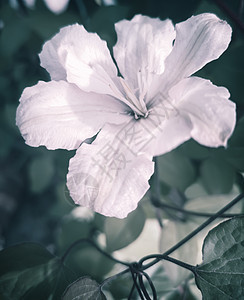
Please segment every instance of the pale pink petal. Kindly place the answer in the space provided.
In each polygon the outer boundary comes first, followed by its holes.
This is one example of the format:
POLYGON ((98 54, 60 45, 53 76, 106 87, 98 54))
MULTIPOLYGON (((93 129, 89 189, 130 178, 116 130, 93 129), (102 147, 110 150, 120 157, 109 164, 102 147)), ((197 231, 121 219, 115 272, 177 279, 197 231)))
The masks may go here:
POLYGON ((123 125, 114 125, 106 126, 98 135, 95 141, 91 145, 83 144, 77 151, 76 155, 70 160, 69 171, 67 178, 67 185, 71 196, 77 204, 88 207, 106 216, 121 218, 126 217, 128 213, 135 209, 138 203, 149 188, 148 181, 153 172, 154 166, 152 160, 152 156, 141 153, 139 153, 134 141, 129 134, 125 136, 125 128, 132 131, 134 129, 129 127, 137 126, 138 122, 130 122, 123 125))
POLYGON ((101 40, 97 34, 93 33, 88 33, 82 25, 75 24, 70 26, 65 27, 49 41, 44 44, 42 51, 40 54, 41 66, 45 68, 50 74, 52 80, 66 80, 72 83, 74 83, 83 90, 87 92, 93 92, 112 95, 116 97, 120 93, 116 85, 118 84, 117 69, 111 57, 105 41, 101 40))
POLYGON ((190 77, 192 78, 185 79, 171 89, 169 94, 172 102, 177 108, 181 117, 184 117, 192 123, 191 137, 201 144, 211 147, 226 146, 229 138, 234 130, 236 119, 235 104, 229 100, 230 95, 227 89, 223 87, 218 87, 212 84, 210 81, 196 77, 190 77))
POLYGON ((153 154, 155 156, 162 155, 174 149, 185 142, 191 138, 191 133, 192 125, 190 121, 186 116, 182 117, 181 115, 177 115, 165 121, 161 124, 160 129, 156 138, 155 139, 153 154))
POLYGON ((145 95, 153 79, 155 74, 162 74, 164 70, 164 62, 166 57, 168 56, 172 49, 172 43, 175 37, 174 27, 171 21, 169 20, 162 21, 157 18, 152 18, 140 15, 136 15, 131 21, 123 20, 115 24, 115 28, 118 36, 117 42, 113 50, 114 51, 114 55, 120 71, 125 79, 137 93, 139 95, 145 95))
POLYGON ((178 146, 187 140, 191 137, 191 133, 192 125, 190 119, 185 116, 181 116, 181 115, 177 107, 172 103, 171 99, 167 98, 160 94, 157 94, 158 103, 149 109, 148 116, 137 121, 137 126, 135 126, 137 133, 136 138, 139 148, 138 146, 138 151, 149 154, 153 156, 161 155, 170 151, 178 146))
POLYGON ((63 148, 68 150, 75 149, 87 138, 94 136, 103 126, 107 122, 116 123, 121 123, 132 117, 127 115, 125 106, 111 97, 106 95, 100 95, 93 93, 87 93, 82 91, 73 84, 62 81, 57 82, 52 81, 50 82, 40 82, 36 85, 25 89, 21 97, 19 106, 17 110, 16 122, 20 130, 28 145, 36 147, 41 145, 45 145, 49 149, 63 148))
POLYGON ((182 79, 191 75, 200 69, 209 62, 218 58, 227 48, 231 39, 231 28, 225 21, 221 20, 213 14, 207 13, 196 15, 183 22, 176 25, 176 37, 173 49, 165 62, 165 72, 162 77, 163 89, 168 88, 182 79))

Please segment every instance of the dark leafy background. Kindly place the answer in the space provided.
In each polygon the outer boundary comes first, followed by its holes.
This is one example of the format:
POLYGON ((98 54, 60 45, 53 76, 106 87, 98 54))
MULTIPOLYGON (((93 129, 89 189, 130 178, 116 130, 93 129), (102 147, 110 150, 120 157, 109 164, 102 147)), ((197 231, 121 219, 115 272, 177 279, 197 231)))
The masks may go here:
MULTIPOLYGON (((204 191, 205 199, 209 195, 220 195, 229 193, 234 189, 244 191, 242 175, 244 171, 244 86, 243 82, 244 74, 244 24, 243 1, 171 0, 118 0, 114 6, 102 5, 102 1, 84 0, 70 0, 67 10, 58 16, 48 10, 42 1, 37 1, 35 9, 27 9, 20 0, 18 8, 13 9, 6 0, 0 2, 0 20, 1 24, 0 35, 0 249, 22 242, 39 242, 55 255, 64 253, 70 243, 79 238, 93 237, 102 231, 107 237, 107 251, 111 252, 132 243, 141 232, 146 218, 155 218, 159 216, 182 221, 182 215, 163 210, 154 209, 146 197, 141 208, 135 212, 132 218, 116 224, 117 220, 107 219, 97 214, 91 221, 70 218, 70 212, 74 207, 65 187, 65 178, 67 171, 69 158, 75 153, 62 150, 49 151, 43 147, 33 148, 26 145, 15 124, 15 115, 19 97, 25 87, 36 84, 38 80, 49 80, 48 74, 39 65, 38 55, 44 42, 53 36, 63 26, 74 23, 84 24, 88 31, 96 32, 107 41, 110 48, 115 44, 116 38, 114 27, 115 22, 125 18, 129 19, 139 13, 154 17, 169 18, 175 23, 182 21, 194 14, 205 12, 213 12, 230 23, 233 29, 233 35, 231 45, 221 58, 209 64, 198 72, 199 76, 210 79, 217 85, 227 86, 231 94, 231 98, 237 105, 238 120, 236 129, 229 143, 228 148, 210 149, 199 145, 191 140, 158 160, 162 197, 168 203, 182 207, 190 204, 190 198, 199 196, 199 190, 193 189, 189 192, 189 187, 194 185, 204 191), (120 237, 114 234, 114 228, 120 229, 120 237)), ((74 279, 87 275, 99 281, 110 271, 114 264, 91 246, 87 245, 77 248, 73 256, 66 261, 75 274, 74 279)), ((122 278, 123 284, 115 282, 111 288, 111 292, 117 300, 127 296, 131 285, 126 278, 122 278)), ((171 298, 166 297, 164 291, 160 294, 167 299, 196 299, 187 288, 184 298, 179 291, 172 289, 171 298)), ((52 271, 64 267, 46 252, 47 261, 52 263, 52 271)), ((205 211, 216 211, 210 200, 206 200, 205 211)), ((21 249, 23 258, 27 255, 21 249)), ((160 273, 154 276, 156 281, 160 273)), ((159 284, 159 290, 164 288, 159 284)), ((198 203, 194 209, 198 209, 198 203)))

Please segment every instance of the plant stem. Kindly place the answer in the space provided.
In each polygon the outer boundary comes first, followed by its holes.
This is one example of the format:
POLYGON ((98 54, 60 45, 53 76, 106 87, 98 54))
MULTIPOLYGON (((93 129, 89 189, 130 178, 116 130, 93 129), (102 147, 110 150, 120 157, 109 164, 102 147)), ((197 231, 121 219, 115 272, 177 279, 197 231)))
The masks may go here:
POLYGON ((78 245, 82 243, 86 243, 90 244, 101 253, 105 256, 111 260, 115 262, 129 267, 130 265, 130 263, 124 262, 117 259, 112 256, 99 247, 95 242, 91 240, 86 238, 83 238, 76 241, 72 244, 69 247, 61 258, 61 261, 64 263, 66 259, 72 250, 78 245))
MULTIPOLYGON (((130 272, 131 270, 132 277, 134 281, 134 285, 137 289, 141 299, 144 299, 144 295, 148 299, 149 296, 144 286, 142 276, 145 276, 152 290, 153 295, 155 300, 155 295, 156 291, 150 278, 144 271, 155 264, 161 260, 167 260, 189 270, 195 274, 195 267, 191 265, 171 257, 169 255, 191 239, 212 222, 237 203, 244 197, 244 193, 241 193, 229 203, 215 214, 213 215, 202 224, 180 241, 175 245, 162 254, 154 254, 143 257, 138 263, 129 263, 121 261, 113 257, 98 246, 95 242, 91 240, 86 238, 80 239, 71 244, 64 254, 61 258, 63 264, 70 253, 78 244, 83 243, 88 243, 90 244, 101 253, 108 258, 113 261, 128 267, 121 272, 104 280, 100 286, 101 288, 107 283, 113 280, 122 275, 130 272), (147 264, 143 265, 144 262, 150 259, 154 259, 153 261, 147 264), (137 284, 137 276, 139 276, 139 280, 140 288, 137 284), (144 293, 141 293, 140 287, 144 293)), ((131 295, 132 295, 134 287, 132 289, 131 295)))
POLYGON ((131 300, 133 293, 135 286, 136 288, 136 289, 140 298, 140 299, 144 300, 144 297, 142 292, 137 282, 138 275, 137 273, 133 273, 131 269, 130 268, 132 278, 133 280, 133 284, 130 294, 130 298, 129 296, 128 300, 131 300))
POLYGON ((145 277, 147 280, 152 292, 153 298, 153 300, 157 300, 157 293, 153 283, 150 277, 147 273, 142 271, 142 273, 145 277))
POLYGON ((169 256, 163 256, 163 259, 171 262, 177 265, 189 270, 194 273, 195 273, 195 266, 188 264, 182 261, 181 261, 169 256))
POLYGON ((140 287, 143 294, 146 299, 147 300, 151 300, 151 299, 144 284, 142 274, 138 274, 138 278, 140 287))
POLYGON ((166 257, 173 252, 179 248, 206 227, 212 222, 229 209, 237 203, 244 197, 244 193, 241 193, 223 208, 221 209, 215 214, 208 219, 202 224, 184 238, 175 245, 162 254, 159 259, 157 254, 153 255, 150 255, 143 258, 139 261, 139 265, 141 265, 143 269, 144 270, 154 265, 155 264, 164 257, 166 257), (143 266, 143 262, 150 259, 154 259, 152 258, 157 258, 150 263, 149 263, 143 266))
MULTIPOLYGON (((193 211, 186 210, 182 208, 178 207, 165 203, 159 201, 154 199, 152 202, 153 202, 153 205, 157 206, 155 207, 165 208, 178 211, 183 213, 195 216, 204 217, 211 217, 215 215, 212 213, 204 213, 193 211)), ((230 218, 238 216, 243 216, 243 214, 223 214, 218 217, 219 218, 230 218)))

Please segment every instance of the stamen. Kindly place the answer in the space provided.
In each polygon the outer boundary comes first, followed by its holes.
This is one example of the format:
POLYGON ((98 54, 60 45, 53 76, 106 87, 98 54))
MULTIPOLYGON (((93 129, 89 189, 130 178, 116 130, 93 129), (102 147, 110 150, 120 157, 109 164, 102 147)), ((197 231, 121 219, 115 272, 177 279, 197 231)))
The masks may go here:
POLYGON ((135 105, 123 97, 122 94, 118 93, 117 89, 113 89, 115 88, 113 86, 109 84, 109 85, 111 89, 114 93, 116 96, 116 98, 120 100, 128 106, 135 112, 139 115, 144 115, 143 112, 142 112, 138 109, 137 108, 135 105))
POLYGON ((144 101, 144 98, 147 92, 147 88, 144 83, 143 85, 142 77, 142 73, 140 69, 138 73, 137 72, 137 77, 139 88, 139 101, 141 106, 147 111, 146 105, 144 101))
POLYGON ((143 100, 144 95, 141 96, 139 100, 137 98, 131 89, 127 84, 123 78, 119 77, 119 79, 124 90, 125 94, 124 96, 120 91, 115 85, 111 84, 109 84, 109 86, 113 92, 116 98, 120 100, 128 106, 129 106, 134 113, 135 118, 136 120, 142 117, 146 118, 148 115, 148 111, 146 105, 143 100))
POLYGON ((145 102, 144 103, 144 98, 147 92, 147 90, 144 86, 144 89, 140 95, 139 97, 139 101, 142 107, 144 107, 144 108, 146 111, 147 113, 147 108, 145 102))
POLYGON ((144 118, 147 118, 149 114, 149 111, 147 111, 144 116, 144 118))
POLYGON ((134 113, 134 118, 137 120, 143 118, 147 118, 151 110, 148 111, 142 115, 136 115, 138 114, 134 113))
POLYGON ((129 87, 126 83, 124 79, 120 77, 119 78, 121 83, 127 96, 128 96, 128 100, 132 102, 133 104, 137 106, 138 102, 137 98, 135 96, 129 87))
POLYGON ((123 87, 125 92, 128 97, 129 102, 130 101, 144 114, 146 113, 147 109, 145 104, 144 101, 139 101, 133 92, 124 79, 120 77, 120 81, 123 87))

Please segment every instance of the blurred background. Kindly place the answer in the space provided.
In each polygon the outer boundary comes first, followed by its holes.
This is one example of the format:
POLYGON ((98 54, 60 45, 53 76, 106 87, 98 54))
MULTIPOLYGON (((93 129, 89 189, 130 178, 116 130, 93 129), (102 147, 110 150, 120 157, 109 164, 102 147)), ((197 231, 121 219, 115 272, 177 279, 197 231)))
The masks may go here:
MULTIPOLYGON (((117 40, 113 24, 122 19, 130 19, 136 14, 142 14, 163 19, 170 18, 175 23, 183 21, 193 15, 205 12, 212 12, 228 22, 233 28, 232 44, 220 58, 204 67, 197 75, 211 80, 214 84, 227 87, 231 94, 231 98, 237 105, 238 123, 233 136, 229 142, 228 148, 210 149, 199 145, 193 141, 188 142, 158 160, 162 199, 169 204, 196 210, 214 212, 239 192, 244 190, 243 178, 244 166, 244 39, 244 1, 234 0, 107 0, 70 0, 67 6, 58 11, 43 0, 30 1, 18 0, 13 1, 1 0, 0 5, 0 249, 25 241, 39 242, 56 254, 63 253, 70 243, 81 237, 105 236, 105 247, 111 253, 132 243, 142 233, 145 224, 151 222, 149 227, 154 230, 155 235, 153 239, 160 235, 160 220, 167 219, 179 222, 184 220, 184 215, 154 207, 146 195, 139 208, 133 215, 134 224, 131 219, 118 222, 75 207, 69 197, 65 184, 69 160, 75 152, 62 150, 50 151, 43 147, 33 148, 26 145, 15 124, 15 116, 20 96, 24 88, 36 84, 38 80, 49 81, 49 74, 40 67, 38 55, 44 42, 51 38, 63 26, 76 23, 83 24, 88 31, 97 32, 102 39, 106 40, 110 50, 117 40), (132 233, 121 243, 111 228, 121 228, 132 233), (216 199, 213 205, 212 196, 216 199)), ((114 263, 106 259, 93 248, 87 245, 74 254, 70 265, 80 275, 90 275, 99 281, 114 267, 114 263)), ((127 294, 126 285, 115 288, 115 295, 127 294)), ((144 254, 141 250, 145 244, 141 243, 137 251, 139 256, 144 254)), ((155 252, 161 242, 155 241, 155 252)), ((124 258, 130 258, 134 254, 128 254, 124 258)))

